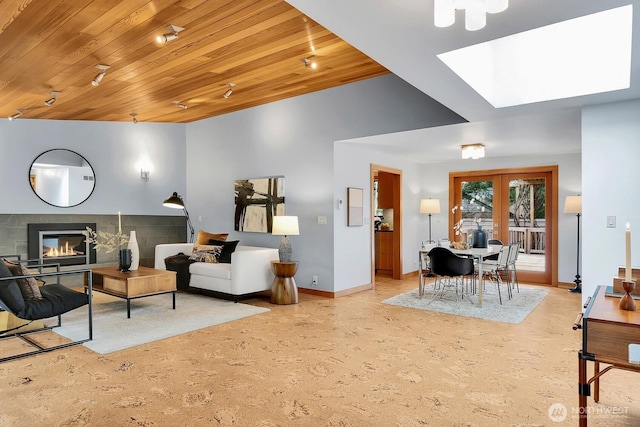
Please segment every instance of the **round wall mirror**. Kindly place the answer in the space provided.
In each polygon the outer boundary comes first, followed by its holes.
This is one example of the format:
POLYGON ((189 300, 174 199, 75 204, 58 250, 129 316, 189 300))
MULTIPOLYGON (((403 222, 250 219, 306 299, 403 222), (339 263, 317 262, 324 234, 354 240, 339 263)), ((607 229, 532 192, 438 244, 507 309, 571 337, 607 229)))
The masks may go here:
POLYGON ((80 204, 89 198, 95 187, 95 176, 93 168, 85 158, 78 153, 65 149, 52 149, 41 154, 32 162, 29 174, 30 185, 36 195, 45 202, 51 205, 59 207, 72 207, 80 204))

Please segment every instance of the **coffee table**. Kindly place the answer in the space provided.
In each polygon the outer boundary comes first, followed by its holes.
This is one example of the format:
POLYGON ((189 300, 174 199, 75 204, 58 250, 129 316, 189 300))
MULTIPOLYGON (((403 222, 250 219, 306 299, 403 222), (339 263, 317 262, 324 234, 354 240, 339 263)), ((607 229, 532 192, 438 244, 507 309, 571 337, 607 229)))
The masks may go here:
POLYGON ((110 267, 92 268, 93 286, 93 291, 104 293, 119 298, 126 299, 127 303, 127 318, 130 318, 130 304, 131 300, 160 294, 172 293, 173 299, 173 308, 175 311, 176 305, 176 273, 172 271, 161 270, 140 266, 137 270, 128 272, 120 272, 117 266, 108 266, 110 267))

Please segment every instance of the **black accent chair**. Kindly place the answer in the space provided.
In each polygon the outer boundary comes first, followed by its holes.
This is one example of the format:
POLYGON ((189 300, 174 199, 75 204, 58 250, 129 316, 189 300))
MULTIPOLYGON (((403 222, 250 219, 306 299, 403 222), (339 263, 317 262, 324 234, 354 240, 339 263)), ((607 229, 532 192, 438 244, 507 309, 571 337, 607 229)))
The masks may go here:
POLYGON ((466 275, 472 280, 474 280, 474 262, 472 258, 460 256, 454 253, 449 249, 442 247, 436 247, 430 250, 428 255, 430 259, 431 271, 436 277, 434 284, 434 292, 432 300, 439 296, 442 297, 449 288, 455 291, 456 301, 459 293, 462 299, 465 293, 464 284, 464 279, 466 275), (458 289, 459 282, 461 284, 460 291, 458 289))
POLYGON ((4 340, 19 338, 36 349, 0 358, 0 362, 11 360, 51 351, 83 343, 92 340, 92 278, 91 269, 84 269, 61 271, 59 264, 28 264, 29 269, 37 268, 39 272, 28 275, 14 275, 4 262, 0 258, 0 311, 6 311, 19 318, 30 322, 24 325, 0 331, 0 346, 4 340), (30 335, 49 330, 61 326, 61 315, 88 304, 88 338, 61 344, 55 346, 45 347, 33 339, 30 335), (56 282, 50 284, 46 283, 39 288, 42 298, 26 300, 16 280, 28 278, 56 282), (60 277, 76 274, 86 274, 85 292, 78 292, 60 283, 60 277), (24 327, 32 321, 48 319, 57 317, 57 324, 31 330, 24 331, 24 327), (45 271, 49 268, 55 268, 56 271, 45 271))

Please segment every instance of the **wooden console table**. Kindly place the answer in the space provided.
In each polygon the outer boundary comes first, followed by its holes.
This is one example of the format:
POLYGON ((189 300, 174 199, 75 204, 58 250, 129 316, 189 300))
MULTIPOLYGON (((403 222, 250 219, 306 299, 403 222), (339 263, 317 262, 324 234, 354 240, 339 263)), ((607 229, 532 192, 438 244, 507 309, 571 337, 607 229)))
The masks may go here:
POLYGON ((275 261, 271 261, 271 268, 275 277, 273 282, 270 301, 274 304, 298 304, 298 292, 296 284, 293 277, 297 271, 298 265, 298 261, 285 262, 275 261))
POLYGON ((140 266, 137 270, 128 272, 121 272, 116 265, 111 267, 97 268, 92 269, 93 283, 93 291, 96 291, 127 300, 127 318, 130 318, 130 301, 133 299, 141 298, 159 294, 172 293, 173 299, 173 308, 175 311, 176 303, 176 273, 172 271, 161 270, 140 266))
POLYGON ((598 286, 592 297, 587 301, 586 308, 581 320, 577 321, 574 329, 582 328, 582 348, 579 352, 579 368, 578 372, 579 392, 579 426, 587 427, 588 412, 587 407, 587 398, 590 394, 590 384, 594 382, 594 401, 599 402, 599 381, 601 376, 612 369, 620 369, 635 372, 640 372, 640 365, 629 363, 629 344, 640 344, 640 311, 626 311, 618 308, 619 298, 605 295, 607 291, 607 286, 598 286), (587 368, 588 360, 594 362, 594 376, 588 379, 587 368), (600 363, 608 365, 605 369, 600 370, 600 363))

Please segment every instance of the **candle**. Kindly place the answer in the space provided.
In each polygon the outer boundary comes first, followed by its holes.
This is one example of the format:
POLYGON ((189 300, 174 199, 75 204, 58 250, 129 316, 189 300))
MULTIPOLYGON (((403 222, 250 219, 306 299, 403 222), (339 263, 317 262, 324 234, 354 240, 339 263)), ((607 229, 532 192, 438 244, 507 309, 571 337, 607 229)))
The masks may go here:
POLYGON ((121 225, 121 214, 122 213, 118 212, 118 230, 120 234, 122 232, 121 225))
POLYGON ((626 225, 626 233, 625 231, 626 239, 626 256, 625 277, 626 282, 631 280, 631 237, 630 226, 628 222, 626 225))

